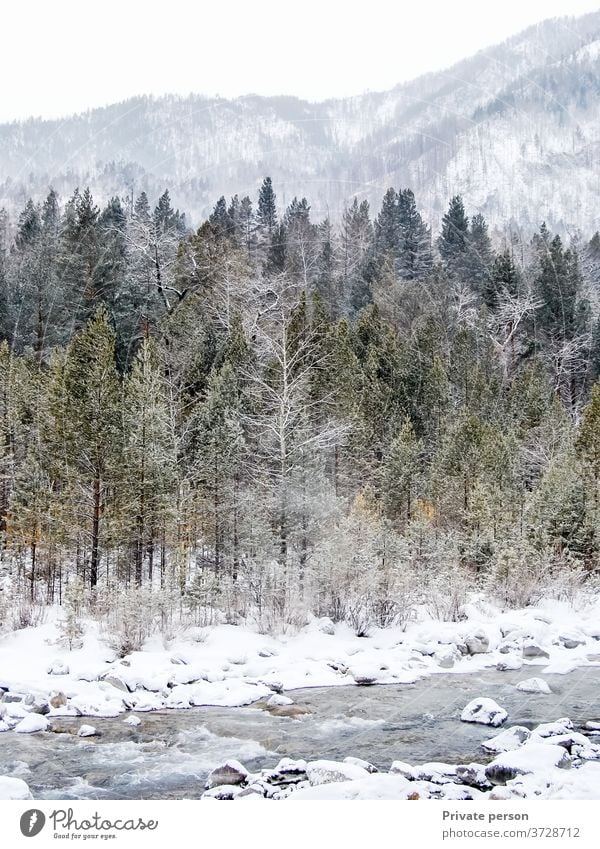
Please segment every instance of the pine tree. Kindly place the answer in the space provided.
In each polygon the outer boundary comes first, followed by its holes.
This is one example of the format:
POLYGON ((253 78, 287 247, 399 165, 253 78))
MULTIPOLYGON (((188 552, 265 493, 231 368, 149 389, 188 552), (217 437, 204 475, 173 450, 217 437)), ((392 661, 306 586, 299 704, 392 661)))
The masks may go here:
POLYGON ((70 346, 65 364, 64 389, 65 430, 63 437, 70 470, 85 496, 81 504, 81 514, 74 518, 89 532, 89 581, 92 589, 98 584, 103 527, 120 459, 120 390, 115 363, 115 336, 105 310, 100 308, 82 331, 75 336, 70 346))
POLYGON ((460 195, 456 195, 451 199, 448 210, 443 217, 441 231, 438 241, 438 249, 442 258, 451 277, 459 278, 467 273, 467 255, 469 244, 469 220, 465 213, 463 202, 460 195))
POLYGON ((163 371, 154 342, 146 337, 136 355, 131 372, 125 382, 123 400, 124 462, 121 469, 122 475, 118 485, 121 519, 125 525, 124 530, 131 542, 134 566, 134 579, 137 586, 142 584, 144 559, 148 560, 148 579, 152 584, 154 557, 157 541, 165 536, 173 510, 173 502, 176 483, 176 448, 163 371))
POLYGON ((431 236, 429 228, 425 223, 417 209, 413 192, 409 189, 403 189, 398 196, 398 214, 401 237, 398 254, 397 265, 397 272, 399 277, 404 280, 423 280, 431 273, 433 266, 433 256, 431 244, 431 236))
POLYGON ((277 218, 276 197, 270 177, 266 177, 261 186, 259 193, 257 211, 257 224, 263 240, 269 243, 277 223, 277 218))

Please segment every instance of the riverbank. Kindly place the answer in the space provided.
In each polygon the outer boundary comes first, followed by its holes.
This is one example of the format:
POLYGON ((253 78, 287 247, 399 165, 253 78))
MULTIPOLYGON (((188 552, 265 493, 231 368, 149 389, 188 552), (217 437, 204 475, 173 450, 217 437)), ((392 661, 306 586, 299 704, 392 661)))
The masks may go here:
POLYGON ((565 674, 577 668, 600 666, 600 599, 594 598, 575 608, 563 602, 549 601, 536 607, 503 612, 480 599, 466 607, 464 622, 440 622, 422 618, 405 628, 372 629, 368 637, 356 637, 347 625, 317 618, 293 634, 270 636, 240 626, 222 625, 206 628, 187 628, 168 639, 156 635, 146 641, 142 650, 120 657, 109 646, 110 641, 92 620, 85 622, 82 647, 70 651, 60 644, 59 611, 49 610, 44 624, 0 636, 0 686, 4 694, 0 707, 0 729, 13 730, 32 711, 48 720, 59 716, 112 717, 131 711, 141 712, 209 705, 233 707, 247 705, 297 688, 386 684, 408 684, 441 673, 470 674, 492 666, 501 671, 522 671, 522 681, 550 674, 565 674))

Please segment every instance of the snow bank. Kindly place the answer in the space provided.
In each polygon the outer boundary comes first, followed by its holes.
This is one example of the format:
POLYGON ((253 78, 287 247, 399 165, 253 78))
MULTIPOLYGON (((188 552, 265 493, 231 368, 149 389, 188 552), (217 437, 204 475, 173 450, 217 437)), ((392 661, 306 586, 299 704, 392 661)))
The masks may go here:
POLYGON ((373 629, 368 638, 358 638, 346 624, 316 619, 296 633, 275 637, 257 633, 248 628, 229 625, 183 631, 166 644, 158 634, 147 641, 142 649, 120 659, 108 646, 95 621, 86 622, 82 647, 70 651, 60 646, 57 623, 62 613, 51 609, 43 625, 0 636, 0 668, 4 687, 24 697, 7 712, 0 711, 2 723, 12 728, 32 710, 31 697, 36 700, 36 708, 53 716, 113 717, 130 711, 141 712, 209 705, 233 707, 268 699, 272 711, 292 706, 274 703, 295 688, 381 684, 408 684, 432 675, 476 673, 487 667, 509 670, 533 666, 546 672, 565 673, 577 667, 600 666, 600 598, 577 614, 564 602, 547 602, 538 607, 502 612, 476 599, 466 607, 467 620, 457 623, 431 621, 423 612, 405 628, 373 629))

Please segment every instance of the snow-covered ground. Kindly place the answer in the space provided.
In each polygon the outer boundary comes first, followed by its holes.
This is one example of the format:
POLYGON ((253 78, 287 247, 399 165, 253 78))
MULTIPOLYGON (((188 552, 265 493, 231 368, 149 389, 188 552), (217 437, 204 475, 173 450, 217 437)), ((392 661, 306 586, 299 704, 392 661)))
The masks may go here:
MULTIPOLYGON (((280 695, 295 688, 410 683, 438 673, 467 674, 489 668, 523 672, 517 688, 524 693, 546 694, 545 674, 566 674, 582 666, 600 666, 600 598, 576 607, 554 600, 524 610, 503 612, 479 599, 467 607, 465 620, 453 624, 422 619, 405 628, 373 629, 369 637, 356 637, 348 626, 316 619, 298 632, 276 637, 229 625, 185 629, 170 640, 154 636, 138 651, 119 659, 94 621, 86 621, 83 647, 70 651, 61 646, 57 619, 61 614, 50 611, 44 624, 0 637, 0 732, 37 733, 50 729, 55 716, 112 717, 122 714, 133 723, 138 713, 168 708, 179 709, 208 705, 236 707, 264 700, 275 715, 297 717, 303 710, 280 695)), ((465 798, 465 793, 517 796, 535 795, 577 798, 600 797, 600 747, 591 739, 561 739, 548 741, 524 734, 515 733, 510 742, 518 747, 519 756, 498 750, 497 757, 524 758, 525 767, 499 782, 482 775, 483 766, 477 765, 477 781, 456 780, 456 773, 440 782, 427 778, 422 767, 401 766, 387 774, 354 771, 352 777, 321 782, 307 774, 294 784, 294 798, 404 798, 414 792, 424 797, 465 798), (550 752, 540 748, 555 743, 550 752), (565 766, 577 767, 566 773, 565 766)), ((506 721, 505 712, 482 693, 480 703, 465 705, 462 720, 500 726, 506 721)), ((82 736, 94 733, 94 725, 83 723, 82 736)))
POLYGON ((544 687, 534 680, 547 673, 567 673, 581 666, 600 666, 600 599, 576 611, 566 603, 548 602, 541 606, 503 613, 488 604, 469 605, 466 620, 456 623, 429 621, 412 622, 406 629, 374 629, 369 637, 356 637, 348 626, 317 619, 293 635, 273 637, 232 625, 187 629, 168 641, 157 636, 149 639, 141 650, 119 659, 92 622, 86 622, 83 647, 70 651, 60 646, 56 617, 51 611, 43 625, 0 636, 0 688, 28 697, 9 710, 7 703, 0 708, 5 723, 14 724, 14 713, 27 712, 49 701, 47 715, 115 716, 130 710, 141 711, 208 705, 239 706, 250 704, 273 693, 306 687, 406 683, 440 673, 468 674, 490 666, 509 670, 522 669, 526 687, 544 687))

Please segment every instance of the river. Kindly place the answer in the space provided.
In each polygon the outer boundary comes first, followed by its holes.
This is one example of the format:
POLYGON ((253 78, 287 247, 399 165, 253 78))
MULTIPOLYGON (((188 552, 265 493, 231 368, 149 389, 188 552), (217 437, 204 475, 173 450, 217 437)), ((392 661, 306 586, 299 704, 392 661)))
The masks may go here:
MULTIPOLYGON (((143 723, 135 728, 124 723, 124 716, 114 719, 52 719, 69 733, 17 734, 8 731, 0 735, 0 774, 16 776, 28 782, 35 799, 137 799, 200 798, 208 772, 227 758, 237 758, 250 770, 273 766, 281 757, 341 759, 348 755, 364 758, 384 770, 396 759, 416 764, 432 761, 459 763, 488 760, 480 746, 482 740, 495 735, 498 730, 459 721, 462 707, 475 696, 490 696, 510 712, 506 725, 521 724, 529 727, 567 715, 577 724, 600 718, 600 668, 582 668, 566 675, 544 675, 554 692, 550 695, 530 695, 515 690, 515 683, 529 676, 524 669, 514 672, 485 671, 468 675, 440 674, 409 685, 328 687, 291 691, 294 701, 312 711, 300 719, 273 716, 259 704, 243 708, 211 707, 138 714, 143 723), (79 738, 75 734, 82 723, 95 725, 101 737, 79 738)), ((526 671, 534 676, 535 666, 526 671)))

